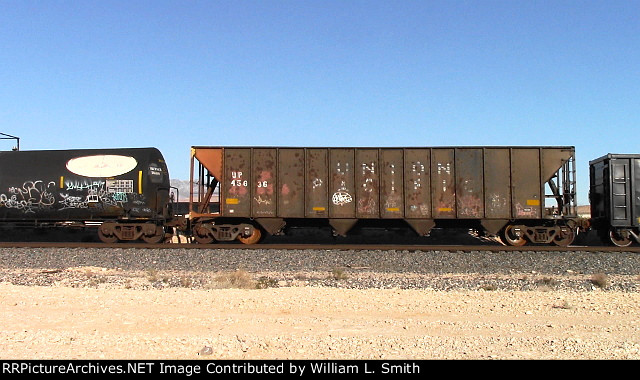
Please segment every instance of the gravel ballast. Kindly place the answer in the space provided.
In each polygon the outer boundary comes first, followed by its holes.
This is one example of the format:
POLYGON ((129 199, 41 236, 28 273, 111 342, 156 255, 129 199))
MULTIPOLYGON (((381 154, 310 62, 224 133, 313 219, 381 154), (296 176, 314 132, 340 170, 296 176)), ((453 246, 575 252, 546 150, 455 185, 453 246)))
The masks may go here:
POLYGON ((164 249, 0 248, 0 359, 377 359, 640 359, 640 255, 636 253, 573 252, 524 250, 516 252, 437 250, 246 250, 164 249))
MULTIPOLYGON (((640 254, 629 252, 606 253, 575 250, 570 252, 525 250, 493 252, 479 251, 338 250, 295 250, 240 249, 226 250, 182 249, 152 249, 16 248, 0 250, 0 281, 24 285, 49 285, 75 272, 64 271, 68 268, 91 267, 110 269, 110 273, 128 274, 144 272, 162 274, 166 281, 156 286, 171 286, 169 279, 176 277, 193 280, 190 287, 204 286, 203 278, 219 272, 246 271, 254 277, 268 281, 268 285, 286 284, 296 279, 304 279, 307 285, 349 288, 390 288, 448 290, 485 288, 509 290, 531 290, 542 285, 553 288, 590 291, 599 286, 611 290, 634 292, 638 290, 640 275, 640 254), (24 270, 12 277, 16 269, 24 270)), ((109 275, 100 280, 109 282, 109 275)))

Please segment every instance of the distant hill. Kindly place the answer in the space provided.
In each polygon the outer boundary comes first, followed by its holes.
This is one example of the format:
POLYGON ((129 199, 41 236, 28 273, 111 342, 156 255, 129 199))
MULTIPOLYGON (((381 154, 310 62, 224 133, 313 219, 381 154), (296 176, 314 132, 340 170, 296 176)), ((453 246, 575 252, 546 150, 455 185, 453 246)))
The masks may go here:
POLYGON ((587 218, 590 217, 590 205, 581 205, 583 206, 578 206, 577 209, 578 216, 587 218))
POLYGON ((171 186, 175 187, 178 189, 178 193, 179 197, 178 201, 188 201, 189 199, 190 194, 189 185, 189 180, 188 180, 171 179, 170 182, 171 186))

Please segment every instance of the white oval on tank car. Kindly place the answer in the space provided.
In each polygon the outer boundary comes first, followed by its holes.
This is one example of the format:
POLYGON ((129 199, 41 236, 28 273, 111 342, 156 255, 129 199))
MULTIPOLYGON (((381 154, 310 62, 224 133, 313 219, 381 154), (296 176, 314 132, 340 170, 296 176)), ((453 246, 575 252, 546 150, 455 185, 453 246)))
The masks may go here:
POLYGON ((74 158, 68 161, 66 166, 69 171, 75 174, 88 177, 113 177, 127 173, 134 169, 137 165, 137 160, 134 158, 129 156, 113 155, 96 155, 92 156, 86 156, 74 158))

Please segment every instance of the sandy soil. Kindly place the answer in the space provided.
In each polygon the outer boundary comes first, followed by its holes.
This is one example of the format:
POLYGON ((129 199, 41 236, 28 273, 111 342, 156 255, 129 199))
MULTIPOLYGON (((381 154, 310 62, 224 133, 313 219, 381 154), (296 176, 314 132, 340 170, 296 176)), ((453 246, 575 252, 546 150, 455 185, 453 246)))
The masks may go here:
POLYGON ((640 359, 640 294, 596 289, 588 292, 564 292, 549 290, 515 292, 505 291, 453 291, 378 289, 361 290, 313 287, 303 285, 262 289, 198 289, 180 288, 154 289, 54 286, 20 286, 0 282, 0 359, 203 359, 208 360, 233 359, 640 359))

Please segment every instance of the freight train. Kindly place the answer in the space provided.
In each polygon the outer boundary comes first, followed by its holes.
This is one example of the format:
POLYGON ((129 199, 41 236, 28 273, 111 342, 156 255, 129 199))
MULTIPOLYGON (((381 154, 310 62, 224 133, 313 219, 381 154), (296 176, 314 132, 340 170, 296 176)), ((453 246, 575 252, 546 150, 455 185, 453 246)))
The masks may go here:
POLYGON ((463 228, 499 238, 507 245, 541 244, 570 245, 578 233, 594 228, 605 241, 624 247, 640 239, 640 155, 607 155, 590 162, 590 187, 591 219, 580 218, 577 213, 575 148, 570 146, 526 147, 410 147, 406 148, 234 147, 193 146, 191 150, 189 202, 179 203, 170 184, 168 168, 160 151, 155 148, 0 152, 0 225, 4 227, 95 226, 101 242, 142 241, 159 244, 178 232, 201 244, 236 240, 246 244, 257 244, 264 235, 284 234, 290 227, 331 228, 335 235, 345 236, 366 227, 389 228, 400 226, 410 229, 418 236, 428 236, 433 228, 463 228))

